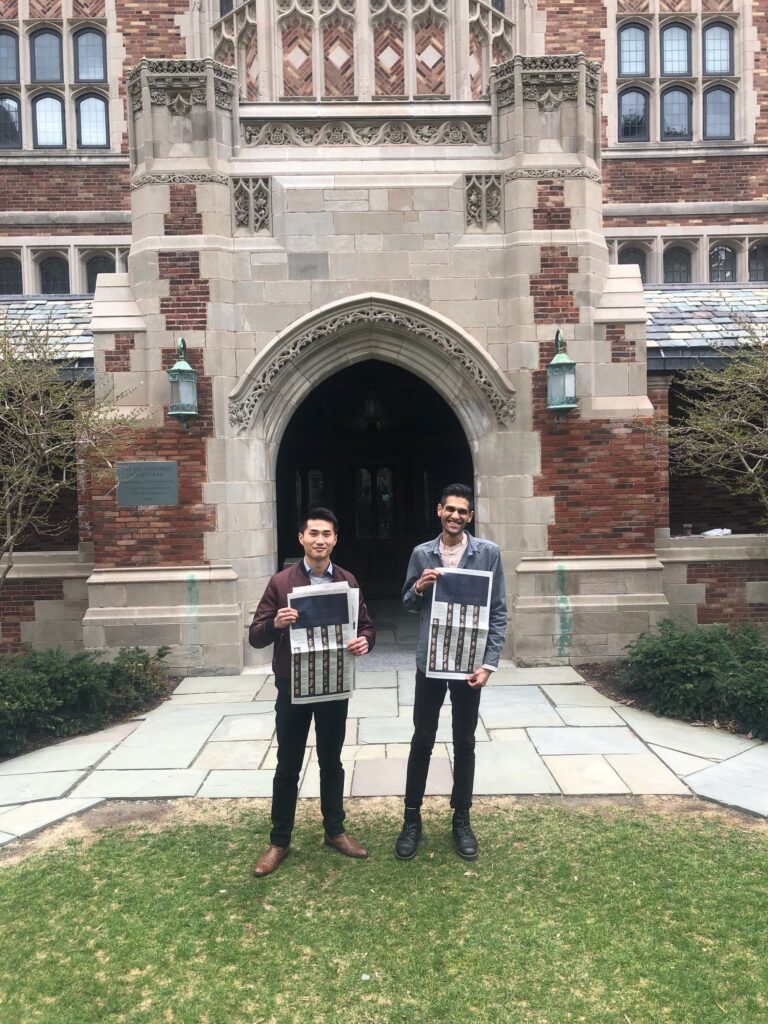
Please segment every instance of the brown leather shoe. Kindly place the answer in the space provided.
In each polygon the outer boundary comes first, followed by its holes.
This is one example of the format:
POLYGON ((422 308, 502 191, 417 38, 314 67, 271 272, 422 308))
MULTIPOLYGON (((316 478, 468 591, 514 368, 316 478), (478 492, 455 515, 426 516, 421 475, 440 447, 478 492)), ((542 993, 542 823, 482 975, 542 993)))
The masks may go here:
POLYGON ((334 849, 346 856, 357 859, 363 859, 369 856, 368 850, 356 840, 345 832, 333 837, 331 837, 325 834, 325 845, 334 849))
POLYGON ((288 854, 290 848, 270 845, 254 865, 253 871, 254 877, 264 877, 275 871, 288 854))

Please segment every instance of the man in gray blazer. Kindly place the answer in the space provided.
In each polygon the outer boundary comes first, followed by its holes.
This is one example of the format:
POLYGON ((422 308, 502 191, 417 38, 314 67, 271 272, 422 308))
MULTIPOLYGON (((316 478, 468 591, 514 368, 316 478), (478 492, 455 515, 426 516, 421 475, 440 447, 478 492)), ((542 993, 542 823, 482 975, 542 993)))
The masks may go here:
POLYGON ((481 692, 498 664, 506 633, 507 615, 503 570, 498 545, 479 539, 465 532, 474 515, 472 490, 464 484, 451 484, 444 489, 436 511, 443 530, 438 538, 414 547, 402 593, 403 607, 420 615, 416 655, 416 678, 414 712, 414 729, 407 769, 404 824, 394 847, 397 859, 409 860, 415 857, 422 832, 420 811, 438 725, 439 713, 448 689, 451 695, 454 756, 454 780, 450 806, 454 809, 452 830, 457 854, 465 860, 474 860, 478 854, 478 844, 470 823, 475 763, 475 736, 481 692), (443 568, 492 571, 489 629, 482 665, 463 680, 445 680, 425 677, 430 630, 430 589, 443 568))

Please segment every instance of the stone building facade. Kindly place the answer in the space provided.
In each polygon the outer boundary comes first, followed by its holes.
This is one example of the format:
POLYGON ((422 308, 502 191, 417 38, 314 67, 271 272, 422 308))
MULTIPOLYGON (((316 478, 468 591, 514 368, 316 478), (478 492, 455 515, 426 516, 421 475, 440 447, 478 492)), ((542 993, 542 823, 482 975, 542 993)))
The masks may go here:
POLYGON ((763 279, 765 224, 765 74, 759 49, 759 8, 724 0, 633 0, 493 6, 481 0, 249 0, 231 9, 167 0, 148 15, 127 0, 0 0, 0 50, 10 70, 0 84, 6 119, 0 218, 0 270, 26 294, 95 289, 90 326, 96 379, 142 416, 131 460, 176 463, 178 499, 170 505, 129 506, 108 486, 81 493, 78 551, 21 554, 3 613, 3 644, 56 642, 102 649, 168 643, 183 670, 233 673, 253 658, 243 631, 267 578, 294 550, 292 525, 303 506, 320 501, 336 507, 343 523, 338 560, 355 568, 369 594, 394 597, 410 546, 434 532, 434 500, 449 477, 475 480, 478 533, 499 542, 506 567, 511 626, 507 654, 522 661, 589 660, 617 655, 631 638, 669 614, 706 621, 712 597, 733 618, 763 618, 768 561, 757 538, 712 546, 669 537, 668 463, 650 428, 666 410, 668 373, 648 379, 644 285, 713 280, 719 286, 763 279), (186 431, 168 416, 168 377, 180 334, 197 371, 200 415, 186 431), (546 408, 546 374, 558 328, 576 365, 577 409, 557 413, 546 408))

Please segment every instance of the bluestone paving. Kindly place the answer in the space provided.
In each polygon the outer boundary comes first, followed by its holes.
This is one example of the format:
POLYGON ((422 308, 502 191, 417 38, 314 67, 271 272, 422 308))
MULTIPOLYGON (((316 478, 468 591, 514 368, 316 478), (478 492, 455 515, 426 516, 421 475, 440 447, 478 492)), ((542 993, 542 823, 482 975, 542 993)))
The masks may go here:
POLYGON ((71 794, 75 798, 97 797, 106 798, 159 798, 192 796, 196 794, 206 777, 206 771, 198 769, 183 769, 181 770, 165 770, 103 771, 95 772, 85 779, 71 794))
POLYGON ((608 708, 618 703, 609 699, 589 686, 572 684, 570 685, 543 685, 542 689, 556 707, 604 707, 608 708))
POLYGON ((34 801, 60 798, 84 776, 84 771, 49 771, 44 773, 37 773, 22 775, 6 775, 0 778, 0 805, 27 803, 34 801))
POLYGON ((210 769, 259 769, 269 748, 269 740, 255 741, 241 741, 220 741, 207 743, 193 763, 192 767, 210 769))
POLYGON ((111 742, 91 743, 77 743, 69 741, 29 753, 0 764, 0 776, 30 774, 41 772, 74 770, 90 768, 108 754, 115 744, 111 742))
POLYGON ((768 744, 748 750, 718 764, 687 776, 686 783, 698 794, 725 804, 762 815, 768 815, 768 744))
POLYGON ((224 716, 210 735, 210 739, 215 741, 226 740, 270 740, 275 730, 274 717, 258 715, 224 716))
MULTIPOLYGON (((585 685, 579 673, 567 666, 520 668, 504 663, 482 694, 477 732, 476 794, 687 794, 691 789, 705 797, 768 816, 768 745, 710 728, 700 728, 616 704, 585 685)), ((276 690, 267 666, 249 668, 240 676, 186 678, 169 701, 131 721, 0 763, 0 845, 107 799, 198 797, 270 797, 276 758, 274 706, 276 690)), ((380 644, 358 669, 356 691, 351 700, 343 758, 347 792, 356 796, 403 795, 413 716, 415 624, 406 642, 398 628, 398 644, 380 644)), ((427 793, 446 795, 452 788, 451 706, 447 695, 440 716, 427 793)), ((310 728, 299 795, 314 798, 320 793, 314 726, 310 728)))
POLYGON ((481 699, 481 715, 484 725, 490 729, 539 726, 562 726, 562 720, 538 687, 493 686, 487 688, 481 699))
POLYGON ((671 719, 658 717, 647 712, 620 706, 617 711, 638 736, 648 743, 653 743, 683 752, 716 760, 721 760, 735 755, 757 745, 759 741, 723 732, 710 727, 697 727, 671 719))
POLYGON ((595 754, 545 756, 543 760, 565 795, 627 794, 631 791, 603 756, 595 754))
POLYGON ((637 754, 606 754, 605 759, 616 771, 633 794, 643 795, 658 794, 673 794, 684 795, 690 792, 687 786, 660 760, 653 753, 639 753, 637 754))
POLYGON ((611 707, 586 707, 582 706, 572 707, 557 706, 557 712, 565 725, 577 727, 586 727, 623 726, 624 722, 611 707))
POLYGON ((32 802, 0 814, 0 829, 19 837, 29 834, 70 816, 77 814, 100 803, 101 799, 55 799, 32 802))
POLYGON ((719 762, 673 750, 653 744, 649 744, 649 748, 679 777, 684 778, 688 775, 708 767, 719 762))
POLYGON ((174 698, 182 695, 215 693, 220 695, 227 693, 247 693, 254 694, 260 691, 266 681, 267 676, 246 675, 234 676, 186 677, 174 691, 174 698))
POLYGON ((475 794, 479 795, 508 794, 555 794, 559 792, 558 786, 530 741, 524 744, 515 742, 495 742, 476 748, 475 794))
POLYGON ((643 753, 646 749, 639 739, 632 734, 628 728, 620 727, 586 727, 582 728, 533 728, 529 730, 530 738, 541 755, 564 755, 626 753, 643 753))
POLYGON ((248 798, 271 797, 272 791, 273 770, 213 770, 208 775, 197 795, 201 797, 212 798, 248 798))

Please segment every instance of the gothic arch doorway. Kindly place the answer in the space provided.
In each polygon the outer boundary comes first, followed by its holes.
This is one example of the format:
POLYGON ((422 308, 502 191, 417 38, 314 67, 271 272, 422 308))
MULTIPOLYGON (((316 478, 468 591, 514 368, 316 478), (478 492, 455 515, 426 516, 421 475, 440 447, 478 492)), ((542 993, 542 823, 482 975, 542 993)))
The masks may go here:
POLYGON ((448 403, 425 381, 399 366, 370 358, 333 374, 312 390, 296 410, 282 436, 276 469, 279 564, 297 555, 295 522, 307 507, 318 504, 333 508, 340 520, 339 542, 334 557, 357 575, 367 596, 378 598, 399 596, 411 548, 437 533, 436 505, 445 482, 473 482, 473 463, 470 448, 460 422, 448 403))

